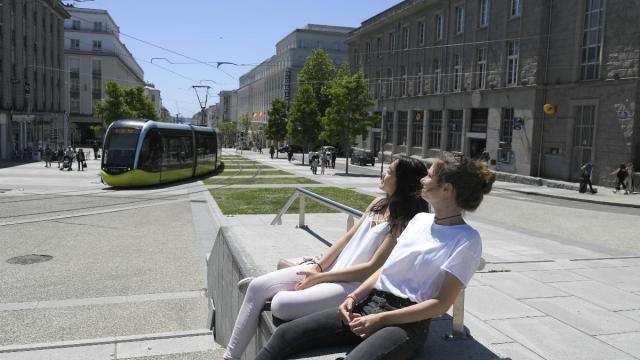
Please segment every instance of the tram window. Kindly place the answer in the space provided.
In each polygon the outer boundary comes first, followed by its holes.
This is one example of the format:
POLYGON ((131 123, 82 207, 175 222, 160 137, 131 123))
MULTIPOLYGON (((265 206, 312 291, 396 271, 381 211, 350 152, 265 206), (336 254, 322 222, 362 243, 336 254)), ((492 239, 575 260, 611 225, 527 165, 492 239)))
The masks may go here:
POLYGON ((133 166, 134 157, 139 134, 139 129, 127 128, 115 128, 111 130, 104 148, 105 152, 104 161, 106 166, 129 167, 133 166))
POLYGON ((152 130, 146 137, 143 143, 140 155, 139 164, 139 168, 145 171, 154 172, 160 171, 161 158, 162 150, 162 140, 157 132, 152 130))

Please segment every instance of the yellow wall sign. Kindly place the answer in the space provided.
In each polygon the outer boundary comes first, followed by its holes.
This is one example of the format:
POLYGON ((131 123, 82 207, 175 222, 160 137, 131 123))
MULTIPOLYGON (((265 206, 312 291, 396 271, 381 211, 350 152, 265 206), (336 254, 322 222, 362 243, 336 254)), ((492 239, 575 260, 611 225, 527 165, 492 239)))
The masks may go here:
POLYGON ((552 115, 556 113, 557 112, 557 108, 555 105, 551 104, 545 104, 543 107, 544 113, 547 115, 552 115))

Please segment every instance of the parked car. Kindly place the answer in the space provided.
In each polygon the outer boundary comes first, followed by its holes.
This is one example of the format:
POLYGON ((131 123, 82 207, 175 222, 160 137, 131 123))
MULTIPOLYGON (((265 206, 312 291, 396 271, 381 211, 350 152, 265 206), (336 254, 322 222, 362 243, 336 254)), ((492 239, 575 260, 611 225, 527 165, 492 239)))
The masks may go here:
POLYGON ((375 157, 372 151, 364 150, 357 149, 352 151, 351 158, 351 163, 355 165, 366 165, 371 164, 373 167, 375 164, 375 157))
POLYGON ((289 147, 291 147, 294 153, 303 153, 304 151, 301 145, 286 145, 278 149, 278 152, 281 153, 286 153, 289 151, 289 147))

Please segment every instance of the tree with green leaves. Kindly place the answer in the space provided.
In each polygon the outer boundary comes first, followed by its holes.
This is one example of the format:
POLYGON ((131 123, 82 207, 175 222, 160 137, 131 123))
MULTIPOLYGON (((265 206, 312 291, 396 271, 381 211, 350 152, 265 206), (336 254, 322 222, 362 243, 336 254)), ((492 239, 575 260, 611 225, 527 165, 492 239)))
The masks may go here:
POLYGON ((228 147, 234 143, 236 136, 237 124, 229 121, 224 121, 218 125, 218 128, 221 132, 223 136, 223 142, 224 146, 228 147))
MULTIPOLYGON (((302 84, 299 89, 292 104, 289 119, 287 126, 288 134, 292 142, 299 144, 304 146, 307 152, 318 142, 318 138, 321 131, 320 113, 318 109, 312 87, 310 85, 302 84)), ((304 152, 302 161, 304 165, 304 152)))
MULTIPOLYGON (((275 142, 277 147, 278 143, 284 140, 287 134, 287 103, 282 99, 276 98, 272 100, 271 108, 268 111, 268 120, 264 132, 266 138, 275 142)), ((278 153, 276 150, 276 157, 278 157, 278 153)))
POLYGON ((239 129, 241 133, 242 138, 240 140, 240 146, 241 152, 246 147, 249 140, 249 131, 251 127, 251 123, 250 116, 248 113, 242 113, 239 118, 238 121, 239 129))
POLYGON ((107 81, 105 85, 106 100, 96 103, 95 112, 95 116, 103 120, 106 126, 117 120, 130 118, 137 119, 144 119, 157 120, 158 116, 153 103, 144 93, 144 89, 141 86, 129 88, 124 88, 114 81, 107 81))
POLYGON ((352 76, 344 73, 339 77, 329 83, 325 90, 325 92, 330 101, 330 106, 326 111, 325 115, 322 119, 323 129, 320 135, 321 139, 331 142, 340 142, 345 148, 345 152, 347 156, 346 167, 346 172, 348 175, 348 164, 351 146, 355 143, 356 135, 366 136, 370 127, 374 125, 377 120, 375 116, 369 114, 366 109, 374 104, 370 97, 367 81, 362 72, 358 72, 352 76))
POLYGON ((299 89, 304 85, 310 86, 317 104, 317 109, 321 116, 324 116, 326 109, 330 106, 330 101, 323 91, 327 84, 336 77, 337 70, 334 64, 326 52, 321 49, 313 49, 298 75, 298 81, 299 89))

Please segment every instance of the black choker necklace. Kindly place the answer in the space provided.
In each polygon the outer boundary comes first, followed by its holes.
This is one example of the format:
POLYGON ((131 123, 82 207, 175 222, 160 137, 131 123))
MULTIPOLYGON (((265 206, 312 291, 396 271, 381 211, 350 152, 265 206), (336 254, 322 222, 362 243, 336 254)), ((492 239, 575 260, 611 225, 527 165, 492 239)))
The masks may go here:
POLYGON ((455 215, 442 218, 439 218, 434 216, 434 222, 438 222, 449 219, 459 217, 463 216, 461 215, 463 214, 459 214, 455 215))

